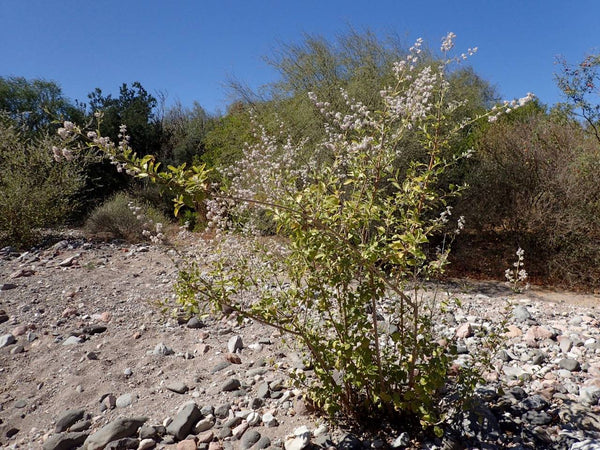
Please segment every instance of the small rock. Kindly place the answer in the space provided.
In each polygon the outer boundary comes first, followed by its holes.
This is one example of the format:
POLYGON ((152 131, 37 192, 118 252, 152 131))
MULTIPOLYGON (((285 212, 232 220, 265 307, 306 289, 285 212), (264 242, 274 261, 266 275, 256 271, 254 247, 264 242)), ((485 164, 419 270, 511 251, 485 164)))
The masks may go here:
POLYGON ((193 430, 194 434, 198 434, 209 430, 213 427, 215 423, 214 419, 212 415, 206 417, 201 420, 194 426, 193 430))
POLYGON ((165 356, 172 355, 175 353, 171 348, 166 346, 165 344, 161 342, 155 346, 154 351, 153 349, 153 354, 159 356, 165 356))
POLYGON ((239 355, 233 353, 229 353, 225 355, 226 360, 233 364, 241 364, 242 362, 242 361, 239 355))
POLYGON ((179 394, 185 394, 189 390, 188 386, 184 383, 180 381, 176 381, 166 385, 166 389, 179 394))
POLYGON ((259 384, 257 388, 256 394, 259 399, 265 399, 269 397, 269 384, 265 382, 260 384, 259 384))
POLYGON ((79 448, 85 441, 89 434, 85 432, 70 432, 68 433, 63 433, 55 434, 51 436, 46 440, 42 446, 43 450, 70 450, 74 448, 79 448))
POLYGON ((563 369, 567 370, 571 372, 578 371, 580 370, 580 363, 576 360, 569 358, 564 358, 559 361, 559 367, 563 369))
POLYGON ((518 306, 516 307, 515 307, 512 313, 514 318, 518 321, 523 322, 528 320, 532 318, 531 314, 527 308, 523 306, 518 306))
POLYGON ((262 422, 268 427, 277 427, 279 424, 276 418, 270 413, 265 413, 262 417, 262 422))
POLYGON ((257 450, 269 448, 271 445, 271 441, 269 437, 267 436, 261 436, 260 438, 255 444, 252 448, 257 450))
POLYGON ((187 439, 177 443, 176 448, 176 450, 197 450, 198 446, 196 440, 192 439, 187 439))
POLYGON ((83 339, 77 336, 69 336, 68 338, 63 341, 62 345, 64 346, 68 346, 80 344, 83 342, 83 339))
POLYGON ((189 433, 194 425, 200 420, 201 414, 199 409, 195 402, 190 402, 183 405, 178 413, 171 423, 167 427, 167 433, 175 437, 176 439, 181 440, 185 438, 189 433))
POLYGON ((459 326, 455 332, 455 336, 460 339, 464 339, 472 336, 473 335, 473 331, 472 327, 470 323, 466 322, 459 326))
POLYGON ((102 397, 100 401, 102 405, 106 409, 110 410, 115 408, 116 406, 116 397, 112 394, 107 394, 102 397))
POLYGON ((513 338, 522 336, 523 334, 522 330, 518 327, 514 325, 508 325, 507 328, 505 335, 508 338, 513 338))
POLYGON ((232 435, 234 439, 240 439, 244 433, 248 430, 249 426, 247 421, 243 420, 239 425, 232 429, 232 435))
POLYGON ((23 353, 25 350, 23 345, 19 344, 17 344, 11 349, 10 353, 13 355, 23 353))
POLYGON ((230 338, 228 342, 228 349, 229 353, 236 353, 237 350, 241 351, 243 348, 243 344, 242 337, 238 335, 235 335, 230 338))
POLYGON ((65 431, 75 423, 83 418, 85 411, 82 409, 76 409, 74 410, 68 410, 62 413, 56 422, 55 431, 58 433, 65 431))
POLYGON ((214 409, 214 415, 218 418, 223 419, 229 416, 229 410, 231 409, 231 405, 227 404, 223 404, 218 406, 214 409))
POLYGON ((127 393, 120 396, 116 399, 116 406, 119 408, 124 408, 129 406, 133 404, 137 397, 135 394, 129 393, 127 393))
POLYGON ((80 254, 76 254, 65 259, 61 262, 59 264, 60 267, 69 267, 73 265, 81 255, 80 254))
POLYGON ((241 386, 241 384, 239 380, 235 378, 231 378, 228 380, 222 385, 221 390, 223 392, 228 392, 238 390, 241 386))
POLYGON ((261 436, 259 432, 255 430, 247 430, 249 431, 245 432, 241 438, 240 445, 241 449, 248 449, 250 448, 260 440, 261 436))
POLYGON ((193 329, 197 329, 205 327, 205 324, 196 317, 193 317, 188 320, 187 325, 186 323, 187 328, 193 329))
POLYGON ((409 433, 403 432, 391 443, 391 447, 394 448, 398 448, 407 447, 410 443, 410 438, 408 434, 409 433))
POLYGON ((310 443, 310 435, 306 436, 299 436, 287 438, 284 443, 284 450, 301 450, 307 448, 310 443))
POLYGON ((104 449, 107 450, 130 450, 137 449, 139 445, 139 439, 131 437, 124 437, 126 438, 121 438, 110 442, 104 449))
POLYGON ((142 439, 139 444, 137 450, 146 450, 154 448, 156 446, 156 442, 153 439, 149 438, 145 438, 147 439, 142 439))
POLYGON ((261 421, 260 415, 255 411, 254 411, 249 414, 248 415, 246 419, 249 425, 249 426, 253 426, 257 424, 261 421))
POLYGON ((600 398, 600 387, 592 385, 593 386, 581 386, 579 392, 579 397, 582 403, 589 405, 598 405, 600 398))

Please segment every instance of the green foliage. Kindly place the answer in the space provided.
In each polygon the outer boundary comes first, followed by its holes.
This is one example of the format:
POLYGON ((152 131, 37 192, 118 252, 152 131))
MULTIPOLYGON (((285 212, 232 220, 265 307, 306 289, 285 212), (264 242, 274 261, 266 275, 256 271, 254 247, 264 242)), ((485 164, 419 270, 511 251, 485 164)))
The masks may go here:
POLYGON ((43 229, 62 224, 68 220, 77 206, 77 195, 84 183, 83 170, 86 163, 84 154, 62 165, 57 165, 52 158, 52 145, 60 145, 57 138, 44 135, 32 138, 19 131, 6 116, 0 116, 0 246, 11 245, 20 248, 25 248, 37 242, 43 229))
MULTIPOLYGON (((448 151, 454 136, 470 125, 468 121, 454 122, 459 104, 450 100, 453 86, 447 81, 449 59, 437 64, 423 56, 418 42, 405 59, 394 66, 394 83, 383 91, 381 108, 371 109, 342 91, 345 116, 311 93, 311 100, 320 114, 324 139, 315 145, 308 139, 294 142, 295 128, 289 133, 284 125, 274 137, 265 126, 255 131, 255 140, 234 168, 223 172, 230 180, 218 189, 209 188, 206 166, 170 166, 163 172, 153 156, 137 157, 127 145, 116 146, 96 136, 91 144, 109 155, 113 162, 133 176, 150 179, 175 190, 176 208, 207 199, 211 223, 221 225, 215 262, 208 268, 195 265, 181 273, 176 290, 180 305, 192 313, 225 308, 278 329, 294 337, 302 345, 313 366, 315 379, 306 379, 299 373, 297 381, 308 386, 311 401, 330 414, 342 413, 356 418, 403 415, 417 417, 425 427, 433 426, 444 417, 438 406, 444 389, 456 390, 464 400, 477 381, 480 366, 476 364, 455 378, 449 370, 454 357, 452 342, 443 342, 434 326, 444 308, 435 295, 427 295, 424 283, 444 272, 453 236, 462 228, 462 218, 451 227, 449 202, 462 188, 443 184, 443 176, 465 156, 448 151), (251 218, 265 213, 277 227, 279 239, 266 239, 253 233, 251 218), (406 138, 420 149, 420 157, 405 163, 405 169, 398 170, 398 160, 405 159, 406 138), (220 234, 239 223, 241 234, 220 234), (412 61, 421 58, 422 64, 413 66, 412 61)), ((452 47, 453 34, 444 39, 444 51, 452 47)))
POLYGON ((83 120, 83 112, 78 108, 70 104, 68 100, 63 96, 61 88, 54 82, 40 79, 28 80, 22 77, 0 77, 0 110, 4 111, 24 130, 28 133, 48 131, 53 121, 61 119, 79 121, 83 120))
POLYGON ((214 120, 210 117, 196 101, 191 110, 185 108, 179 103, 167 111, 165 118, 163 120, 163 126, 167 141, 163 144, 166 151, 163 151, 163 157, 173 164, 192 163, 202 157, 206 151, 206 136, 212 128, 214 120))
MULTIPOLYGON (((231 165, 243 155, 243 151, 245 144, 251 140, 252 134, 252 123, 250 117, 249 108, 239 102, 232 105, 229 109, 227 114, 223 117, 216 119, 214 126, 207 134, 205 139, 206 147, 206 152, 201 158, 210 168, 221 167, 227 167, 231 165)), ((216 173, 212 175, 219 176, 216 173)))
MULTIPOLYGON (((600 279, 600 250, 596 244, 600 234, 600 190, 595 175, 600 162, 600 151, 593 135, 586 134, 581 124, 556 110, 547 115, 543 107, 534 103, 512 113, 482 131, 476 142, 476 152, 464 179, 471 187, 457 206, 459 213, 465 215, 471 230, 487 233, 486 245, 491 239, 503 241, 509 250, 520 245, 529 256, 531 275, 571 287, 596 285, 600 279)), ((476 247, 477 243, 459 242, 459 247, 476 247)))
POLYGON ((85 222, 85 230, 92 235, 105 238, 119 238, 131 243, 135 243, 149 240, 151 234, 156 234, 169 220, 158 210, 150 205, 141 203, 133 197, 125 193, 118 193, 93 211, 85 222), (156 224, 162 224, 157 231, 156 224))

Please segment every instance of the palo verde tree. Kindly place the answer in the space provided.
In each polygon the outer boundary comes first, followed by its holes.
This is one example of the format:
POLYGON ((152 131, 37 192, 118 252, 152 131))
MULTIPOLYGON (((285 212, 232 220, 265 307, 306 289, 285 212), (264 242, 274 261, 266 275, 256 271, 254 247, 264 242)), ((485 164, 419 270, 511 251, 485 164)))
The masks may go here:
POLYGON ((83 121, 83 111, 65 98, 59 85, 54 82, 41 79, 29 80, 23 77, 0 77, 0 110, 5 112, 23 132, 29 134, 40 133, 49 129, 54 121, 64 120, 83 121))

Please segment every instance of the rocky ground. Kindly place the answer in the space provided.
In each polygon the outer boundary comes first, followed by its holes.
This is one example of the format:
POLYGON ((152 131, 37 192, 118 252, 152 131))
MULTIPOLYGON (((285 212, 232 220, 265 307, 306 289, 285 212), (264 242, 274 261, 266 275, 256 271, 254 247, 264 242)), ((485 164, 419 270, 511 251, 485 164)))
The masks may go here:
POLYGON ((170 247, 91 242, 71 231, 51 245, 22 254, 9 249, 0 250, 0 445, 6 448, 82 449, 121 448, 225 449, 230 448, 357 448, 533 448, 600 449, 600 297, 533 290, 514 296, 499 283, 455 284, 447 286, 448 295, 459 297, 462 303, 448 312, 442 333, 457 339, 459 354, 456 365, 468 365, 486 331, 506 312, 509 323, 505 341, 494 351, 493 370, 486 375, 488 383, 478 389, 478 399, 467 412, 457 412, 446 420, 447 436, 441 439, 419 437, 403 431, 401 424, 377 434, 336 428, 314 414, 303 401, 301 392, 289 385, 289 370, 307 370, 299 354, 277 332, 248 321, 239 325, 234 317, 205 318, 182 321, 161 311, 160 301, 169 298, 182 253, 195 251, 190 238, 170 247))

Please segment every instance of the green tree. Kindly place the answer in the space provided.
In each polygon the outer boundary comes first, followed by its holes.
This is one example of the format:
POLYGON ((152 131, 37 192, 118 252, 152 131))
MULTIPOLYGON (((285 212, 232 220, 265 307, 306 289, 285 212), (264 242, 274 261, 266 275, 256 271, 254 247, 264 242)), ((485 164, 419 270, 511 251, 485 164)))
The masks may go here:
POLYGON ((119 91, 119 96, 115 98, 110 94, 105 95, 99 87, 88 95, 90 115, 100 111, 103 115, 101 123, 101 132, 116 142, 120 140, 119 134, 121 125, 126 125, 131 144, 141 152, 149 154, 158 154, 161 148, 162 138, 162 125, 156 114, 157 99, 146 91, 140 82, 133 82, 131 87, 123 83, 119 91))
MULTIPOLYGON (((100 112, 102 116, 100 122, 100 131, 115 142, 122 140, 121 126, 126 125, 126 134, 130 139, 130 143, 142 153, 161 156, 164 137, 163 128, 156 111, 158 103, 156 98, 147 92, 140 82, 135 82, 130 86, 124 82, 120 88, 118 97, 114 97, 110 94, 104 94, 101 89, 97 88, 88 95, 89 101, 88 108, 89 120, 95 120, 94 114, 100 112)), ((108 161, 103 160, 90 165, 83 200, 84 212, 88 212, 99 204, 119 191, 132 187, 131 179, 124 174, 117 173, 108 161)))
POLYGON ((54 121, 62 119, 80 122, 83 118, 83 108, 71 104, 64 96, 60 87, 56 82, 39 79, 29 80, 23 77, 0 77, 0 110, 4 111, 24 130, 28 133, 42 132, 48 129, 54 121))
POLYGON ((185 108, 178 102, 166 112, 162 122, 165 135, 165 141, 163 145, 164 150, 161 152, 164 159, 175 164, 180 164, 184 162, 190 163, 204 155, 207 150, 206 143, 206 136, 213 127, 214 121, 206 112, 198 102, 195 101, 191 109, 185 108))

